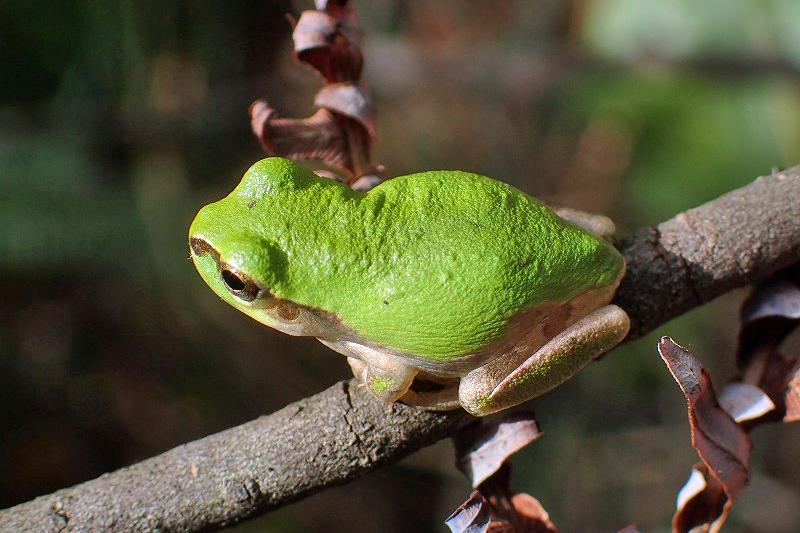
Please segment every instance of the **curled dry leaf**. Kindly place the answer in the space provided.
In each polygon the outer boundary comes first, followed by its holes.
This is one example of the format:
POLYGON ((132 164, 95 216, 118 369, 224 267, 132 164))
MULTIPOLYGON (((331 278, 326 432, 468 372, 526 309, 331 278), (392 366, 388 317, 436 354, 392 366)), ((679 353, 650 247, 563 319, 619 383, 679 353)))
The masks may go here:
POLYGON ((363 66, 363 58, 357 42, 357 32, 351 23, 352 19, 338 19, 327 11, 308 10, 303 12, 294 29, 292 37, 296 56, 299 60, 308 64, 321 74, 328 83, 336 83, 346 81, 357 81, 360 77, 363 66))
POLYGON ((374 110, 371 102, 364 89, 352 83, 343 82, 323 87, 316 95, 314 103, 317 107, 328 109, 346 116, 355 120, 366 129, 370 136, 375 136, 374 115, 374 110))
POLYGON ((300 160, 315 159, 337 168, 351 187, 359 180, 359 190, 366 190, 381 181, 382 168, 371 163, 371 148, 375 132, 373 107, 365 90, 358 85, 363 67, 363 58, 358 43, 360 39, 354 11, 348 7, 346 0, 320 0, 316 2, 318 10, 304 11, 294 24, 293 37, 295 54, 298 60, 309 65, 324 78, 326 85, 318 92, 314 104, 321 109, 310 117, 302 119, 278 119, 273 110, 263 101, 259 100, 250 107, 251 126, 262 147, 267 153, 300 160), (369 179, 361 180, 366 175, 369 179))
POLYGON ((302 54, 315 49, 328 47, 333 40, 338 28, 338 23, 336 19, 322 10, 314 11, 309 10, 302 13, 300 20, 296 21, 294 27, 292 36, 294 44, 294 49, 296 54, 302 54))
POLYGON ((511 501, 513 507, 519 516, 525 520, 529 527, 528 531, 532 531, 545 533, 558 531, 556 527, 549 519, 549 515, 541 504, 536 498, 524 493, 519 493, 512 496, 511 501))
POLYGON ((350 162, 349 155, 346 150, 346 142, 338 120, 328 109, 321 109, 307 119, 287 119, 275 118, 275 111, 261 99, 252 104, 250 110, 252 131, 256 136, 265 152, 293 159, 316 159, 321 160, 333 166, 346 168, 350 162))
POLYGON ((743 306, 742 313, 743 321, 752 322, 756 320, 775 317, 781 317, 793 319, 800 319, 800 288, 798 284, 800 276, 797 272, 797 266, 781 272, 774 277, 762 283, 758 287, 743 306))
POLYGON ((318 169, 313 172, 321 177, 322 177, 336 181, 344 181, 344 179, 339 175, 335 173, 328 170, 322 169, 318 169))
POLYGON ((752 384, 735 382, 727 385, 720 396, 719 401, 720 406, 738 423, 758 419, 775 409, 775 405, 766 393, 752 384))
POLYGON ((527 494, 512 494, 510 487, 510 466, 507 461, 515 453, 537 439, 541 434, 533 412, 520 411, 501 415, 497 418, 481 421, 464 429, 454 439, 456 450, 457 465, 470 479, 476 488, 465 503, 446 521, 454 532, 488 531, 493 532, 555 532, 556 528, 539 501, 527 494))
POLYGON ((743 304, 741 313, 742 325, 739 336, 739 347, 737 353, 737 365, 744 371, 754 353, 765 346, 776 347, 796 328, 800 319, 800 268, 796 267, 779 273, 776 277, 759 284, 743 304))
POLYGON ((785 410, 784 421, 789 422, 793 422, 800 421, 800 360, 795 366, 792 372, 790 373, 786 390, 785 401, 785 410))
POLYGON ((322 88, 315 98, 315 104, 325 110, 330 112, 340 127, 341 135, 345 142, 343 149, 346 157, 344 166, 350 173, 352 177, 350 181, 351 185, 362 176, 370 174, 378 178, 379 170, 371 165, 369 158, 372 140, 375 133, 373 110, 372 105, 365 91, 360 87, 351 82, 329 85, 322 88))
POLYGON ((477 487, 498 471, 503 464, 514 454, 539 438, 541 434, 533 412, 518 411, 465 428, 454 439, 456 450, 456 465, 471 480, 473 487, 477 487))
POLYGON ((339 30, 351 43, 360 44, 361 38, 361 34, 358 28, 357 19, 355 9, 348 8, 348 0, 315 0, 315 6, 318 11, 324 11, 339 22, 339 30))
POLYGON ((450 528, 453 533, 483 533, 487 531, 491 520, 492 511, 489 503, 478 490, 473 490, 468 499, 445 520, 446 525, 450 528))
POLYGON ((776 277, 758 285, 742 307, 742 322, 736 359, 737 365, 743 372, 742 381, 728 384, 717 402, 708 374, 690 353, 665 336, 659 344, 659 352, 688 399, 693 444, 704 463, 695 466, 689 479, 679 493, 673 524, 674 531, 683 532, 699 527, 704 531, 717 531, 721 528, 734 501, 747 482, 749 453, 751 445, 745 429, 764 421, 782 417, 786 421, 800 420, 800 361, 783 356, 778 349, 783 341, 798 325, 800 318, 800 269, 794 267, 779 273, 776 277))
POLYGON ((378 175, 374 174, 365 174, 355 179, 351 184, 351 188, 357 191, 366 191, 370 190, 379 184, 384 181, 382 177, 378 175))
POLYGON ((755 350, 750 358, 741 378, 742 382, 756 385, 767 394, 775 406, 774 410, 766 413, 760 418, 749 423, 749 426, 769 421, 777 421, 783 419, 787 409, 787 405, 792 399, 792 389, 790 385, 796 360, 784 356, 775 345, 768 344, 762 346, 755 350))
POLYGON ((722 485, 729 500, 734 500, 744 488, 748 479, 748 469, 751 441, 745 432, 718 403, 709 375, 697 359, 684 348, 676 344, 668 337, 662 337, 657 349, 665 363, 687 398, 692 439, 692 443, 703 462, 722 485))
POLYGON ((347 4, 349 0, 315 0, 315 5, 316 9, 322 11, 339 9, 344 8, 347 4))
POLYGON ((512 495, 509 487, 510 477, 510 465, 504 464, 502 468, 471 493, 470 497, 447 519, 446 523, 454 533, 474 533, 481 532, 502 533, 557 533, 557 528, 550 520, 548 514, 538 500, 527 494, 520 493, 512 495))
POLYGON ((679 493, 677 499, 676 512, 673 519, 673 531, 680 533, 688 532, 699 527, 701 531, 716 532, 721 528, 725 521, 732 504, 719 480, 710 474, 708 469, 704 464, 698 463, 693 468, 689 478, 679 493))
POLYGON ((795 266, 779 273, 773 278, 759 284, 742 306, 742 325, 739 336, 739 345, 736 358, 738 367, 743 371, 742 381, 758 386, 769 396, 775 405, 775 411, 765 418, 789 421, 795 420, 797 415, 788 413, 790 409, 796 414, 798 399, 797 380, 793 381, 796 372, 797 354, 790 358, 780 352, 780 346, 787 336, 800 325, 800 268, 795 266))

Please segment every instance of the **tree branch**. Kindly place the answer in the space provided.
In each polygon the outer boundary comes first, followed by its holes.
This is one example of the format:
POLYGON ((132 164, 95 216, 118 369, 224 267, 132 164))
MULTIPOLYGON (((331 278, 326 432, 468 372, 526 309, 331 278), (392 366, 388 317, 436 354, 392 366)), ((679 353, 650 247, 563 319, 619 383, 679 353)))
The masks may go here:
POLYGON ((654 228, 644 228, 618 244, 628 263, 628 270, 614 301, 630 314, 632 325, 628 340, 640 337, 667 321, 724 293, 768 276, 781 269, 800 262, 800 165, 770 176, 759 178, 751 184, 726 194, 699 207, 683 212, 654 228))
MULTIPOLYGON (((463 412, 433 413, 398 404, 384 407, 352 382, 342 382, 316 395, 290 405, 277 412, 223 432, 181 446, 143 462, 0 512, 0 531, 146 530, 193 531, 214 529, 240 521, 297 500, 332 485, 342 484, 453 434, 472 419, 463 412)), ((787 266, 800 262, 800 166, 757 181, 652 228, 643 229, 619 243, 629 267, 616 299, 632 318, 630 339, 641 336, 664 322, 729 290, 766 277, 787 266)))

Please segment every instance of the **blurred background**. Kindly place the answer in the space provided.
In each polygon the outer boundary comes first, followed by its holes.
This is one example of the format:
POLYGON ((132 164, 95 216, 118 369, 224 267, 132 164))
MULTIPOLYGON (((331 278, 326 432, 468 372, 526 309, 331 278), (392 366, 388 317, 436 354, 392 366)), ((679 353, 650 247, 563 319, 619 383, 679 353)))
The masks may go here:
MULTIPOLYGON (((321 80, 291 57, 290 27, 283 15, 312 7, 311 2, 254 1, 202 2, 5 0, 0 8, 0 509, 157 454, 179 444, 239 424, 321 390, 349 375, 345 360, 311 339, 294 339, 269 330, 224 305, 204 285, 187 258, 186 231, 197 208, 227 193, 262 152, 249 130, 248 104, 262 96, 285 116, 307 116, 321 80)), ((379 113, 376 158, 393 175, 438 168, 460 168, 500 178, 544 199, 611 215, 623 235, 720 195, 778 167, 800 164, 800 3, 795 0, 588 0, 400 1, 355 1, 364 33, 365 77, 379 113)), ((646 531, 668 531, 676 495, 697 458, 690 445, 685 401, 654 349, 657 336, 668 334, 694 351, 710 370, 719 389, 732 376, 738 305, 745 293, 739 290, 664 326, 646 338, 623 347, 533 404, 546 435, 514 460, 514 487, 538 497, 562 531, 611 531, 633 522, 646 531)), ((383 471, 237 527, 237 531, 446 531, 442 521, 469 493, 468 485, 452 465, 451 445, 445 441, 383 471)), ((752 484, 734 507, 727 531, 800 531, 800 424, 756 429, 752 484)))

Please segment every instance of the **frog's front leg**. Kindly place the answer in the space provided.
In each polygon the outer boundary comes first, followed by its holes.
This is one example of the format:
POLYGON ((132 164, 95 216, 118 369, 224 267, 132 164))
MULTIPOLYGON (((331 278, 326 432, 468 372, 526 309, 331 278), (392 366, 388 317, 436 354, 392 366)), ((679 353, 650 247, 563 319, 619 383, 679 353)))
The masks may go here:
POLYGON ((619 343, 627 334, 630 324, 626 311, 614 305, 608 305, 596 310, 564 330, 527 358, 522 354, 513 351, 472 371, 462 379, 459 388, 459 399, 462 406, 473 415, 484 416, 513 406, 543 394, 567 380, 593 359, 619 343))
MULTIPOLYGON (((373 393, 388 402, 399 400, 404 403, 428 410, 443 411, 456 409, 460 408, 457 384, 444 386, 440 389, 428 392, 418 392, 411 389, 411 382, 406 385, 405 392, 399 396, 399 386, 388 387, 394 390, 391 395, 382 390, 382 384, 393 379, 396 385, 403 383, 406 378, 403 369, 398 369, 394 372, 387 375, 387 370, 372 367, 363 361, 349 356, 348 361, 355 377, 368 386, 373 393)), ((414 370, 414 375, 418 371, 414 370)))
POLYGON ((318 339, 324 344, 334 350, 346 356, 355 377, 361 381, 375 396, 388 403, 396 401, 407 392, 418 371, 416 368, 406 365, 398 358, 363 345, 349 341, 327 341, 323 339, 318 339))

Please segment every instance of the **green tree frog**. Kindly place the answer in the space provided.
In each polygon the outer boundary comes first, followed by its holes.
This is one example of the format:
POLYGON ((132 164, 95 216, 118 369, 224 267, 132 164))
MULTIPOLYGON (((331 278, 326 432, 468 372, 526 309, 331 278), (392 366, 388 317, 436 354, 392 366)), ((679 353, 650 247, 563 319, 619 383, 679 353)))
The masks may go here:
POLYGON ((475 174, 458 171, 430 171, 394 178, 367 192, 356 191, 339 182, 319 176, 289 160, 271 157, 254 164, 230 195, 201 209, 190 227, 189 242, 192 260, 204 280, 223 300, 258 321, 290 335, 313 336, 332 349, 346 356, 355 376, 377 396, 389 402, 398 400, 432 409, 462 408, 481 417, 541 395, 571 377, 592 359, 619 343, 627 333, 630 323, 624 310, 609 303, 626 269, 623 257, 606 240, 581 227, 605 227, 565 209, 561 217, 541 202, 507 184, 475 174))

